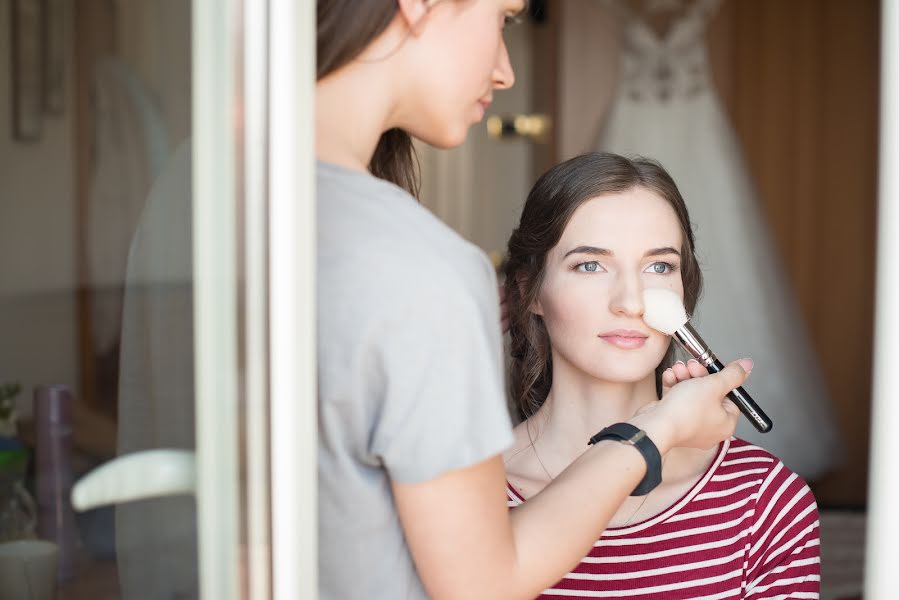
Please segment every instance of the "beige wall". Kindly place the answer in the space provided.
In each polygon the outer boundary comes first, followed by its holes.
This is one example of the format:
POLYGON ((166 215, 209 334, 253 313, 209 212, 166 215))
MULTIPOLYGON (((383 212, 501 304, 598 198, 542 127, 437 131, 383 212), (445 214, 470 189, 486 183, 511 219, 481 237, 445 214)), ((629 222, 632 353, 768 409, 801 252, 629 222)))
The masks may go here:
POLYGON ((559 85, 558 161, 562 161, 584 152, 595 150, 602 121, 615 93, 618 76, 619 48, 619 30, 614 15, 597 0, 565 0, 559 3, 560 31, 559 47, 559 82, 578 82, 578 86, 568 85, 559 85))
MULTIPOLYGON (((23 412, 30 413, 31 386, 41 383, 77 384, 75 309, 74 285, 76 280, 74 225, 75 216, 72 189, 71 95, 67 93, 65 113, 61 116, 44 118, 41 139, 33 143, 13 142, 11 125, 10 39, 9 34, 10 0, 0 0, 0 333, 0 381, 18 380, 26 388, 19 400, 23 412)), ((66 72, 71 74, 71 65, 67 65, 66 72)))
MULTIPOLYGON (((451 150, 438 150, 419 145, 422 174, 421 201, 439 217, 487 253, 503 252, 511 232, 517 224, 525 198, 536 177, 531 168, 532 143, 523 139, 493 140, 488 138, 484 123, 472 127, 464 145, 451 150)), ((511 60, 515 70, 516 82, 512 89, 496 92, 488 115, 508 115, 531 112, 532 63, 529 43, 530 23, 507 29, 506 40, 511 60)))
POLYGON ((10 64, 11 54, 9 33, 10 0, 0 0, 0 203, 0 295, 69 290, 75 281, 74 244, 74 211, 71 187, 71 105, 61 117, 45 117, 40 140, 31 144, 12 141, 10 64))
MULTIPOLYGON (((10 34, 10 0, 0 0, 0 333, 0 382, 14 380, 21 382, 26 389, 20 400, 22 412, 29 415, 32 386, 43 383, 63 383, 79 388, 77 313, 75 290, 77 283, 76 242, 76 201, 74 193, 74 90, 72 53, 72 14, 66 15, 66 101, 63 115, 45 117, 40 140, 32 143, 14 142, 11 127, 10 34)), ((162 113, 166 126, 165 134, 172 146, 190 134, 190 3, 179 0, 118 0, 116 7, 116 36, 121 56, 151 92, 162 113)), ((100 279, 113 285, 121 281, 123 273, 100 279)))
POLYGON ((191 2, 183 0, 117 0, 116 15, 117 42, 120 57, 133 68, 136 74, 152 92, 166 123, 167 133, 174 147, 190 134, 191 120, 191 76, 189 59, 191 55, 191 2))

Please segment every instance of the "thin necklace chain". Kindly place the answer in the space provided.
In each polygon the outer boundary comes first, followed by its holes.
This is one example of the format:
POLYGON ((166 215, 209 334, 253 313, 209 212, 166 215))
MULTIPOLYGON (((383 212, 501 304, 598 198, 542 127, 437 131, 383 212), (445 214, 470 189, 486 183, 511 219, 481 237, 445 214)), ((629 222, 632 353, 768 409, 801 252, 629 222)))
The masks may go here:
POLYGON ((652 491, 651 491, 645 495, 643 500, 636 509, 630 516, 621 526, 622 527, 629 525, 636 515, 641 510, 648 500, 649 496, 651 495, 652 491))
MULTIPOLYGON (((526 423, 526 429, 535 457, 550 481, 554 481, 555 477, 550 473, 541 459, 535 445, 533 437, 531 435, 529 423, 526 423)), ((643 508, 652 492, 651 491, 644 496, 643 500, 636 509, 620 527, 624 527, 630 524, 633 519, 641 510, 643 508)), ((661 467, 663 468, 667 458, 667 454, 662 460, 661 467)))

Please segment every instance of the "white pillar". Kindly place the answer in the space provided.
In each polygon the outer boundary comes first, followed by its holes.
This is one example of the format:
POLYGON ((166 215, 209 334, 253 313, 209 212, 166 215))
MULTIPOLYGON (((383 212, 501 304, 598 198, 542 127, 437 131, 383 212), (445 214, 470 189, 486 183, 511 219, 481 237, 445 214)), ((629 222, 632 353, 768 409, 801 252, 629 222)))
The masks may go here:
POLYGON ((899 536, 899 512, 895 508, 899 486, 899 404, 896 375, 899 358, 899 271, 893 260, 899 258, 899 5, 893 0, 882 0, 879 191, 874 366, 868 524, 866 554, 865 598, 869 600, 887 600, 896 598, 897 579, 896 560, 899 554, 896 549, 899 536))
POLYGON ((196 490, 200 591, 203 600, 235 600, 240 597, 239 562, 240 515, 238 453, 238 353, 236 233, 237 188, 235 156, 239 145, 233 120, 236 106, 235 87, 239 64, 236 59, 239 19, 239 0, 194 0, 192 16, 192 151, 194 308, 195 404, 197 478, 196 490))
POLYGON ((315 9, 312 2, 291 0, 270 0, 269 93, 270 141, 269 145, 270 255, 270 310, 272 550, 274 600, 313 599, 317 598, 317 409, 315 307, 315 170, 314 147, 315 9))

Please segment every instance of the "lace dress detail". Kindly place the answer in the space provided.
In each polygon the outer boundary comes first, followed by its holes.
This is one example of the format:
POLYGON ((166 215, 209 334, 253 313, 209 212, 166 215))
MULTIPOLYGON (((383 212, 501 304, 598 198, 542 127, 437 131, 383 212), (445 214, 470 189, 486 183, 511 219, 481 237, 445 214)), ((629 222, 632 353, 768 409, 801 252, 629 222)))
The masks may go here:
POLYGON ((718 4, 718 0, 705 0, 691 4, 662 37, 644 21, 621 4, 618 9, 624 22, 622 57, 622 86, 625 94, 630 100, 665 102, 676 96, 689 98, 710 88, 708 57, 703 38, 706 20, 718 4))

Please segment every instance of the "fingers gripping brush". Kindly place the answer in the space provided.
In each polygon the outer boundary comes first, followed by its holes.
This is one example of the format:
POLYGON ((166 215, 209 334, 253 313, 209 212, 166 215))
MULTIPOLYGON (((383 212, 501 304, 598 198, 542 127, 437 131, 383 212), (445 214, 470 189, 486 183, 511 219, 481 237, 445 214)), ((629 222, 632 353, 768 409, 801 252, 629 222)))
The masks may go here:
MULTIPOLYGON (((711 372, 719 372, 725 367, 691 325, 680 298, 675 292, 665 289, 649 289, 643 291, 644 307, 643 320, 652 328, 673 337, 678 341, 681 346, 711 372)), ((728 393, 728 398, 735 403, 743 414, 757 430, 764 433, 770 431, 773 425, 771 420, 741 386, 728 393)))

